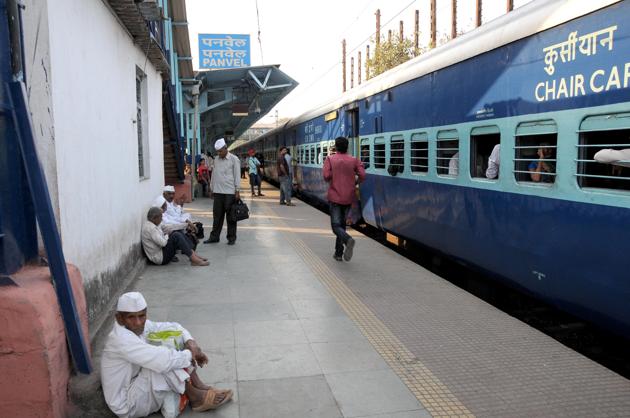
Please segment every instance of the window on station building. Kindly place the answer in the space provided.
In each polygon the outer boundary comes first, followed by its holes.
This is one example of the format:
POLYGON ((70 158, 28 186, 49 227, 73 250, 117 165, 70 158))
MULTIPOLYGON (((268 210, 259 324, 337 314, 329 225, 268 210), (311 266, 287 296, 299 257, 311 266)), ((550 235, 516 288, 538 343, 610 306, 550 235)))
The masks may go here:
POLYGON ((370 161, 371 163, 370 154, 370 143, 369 139, 365 138, 361 139, 360 148, 360 159, 363 164, 364 168, 366 169, 370 168, 370 161))
POLYGON ((438 175, 456 177, 459 172, 459 141, 458 132, 455 130, 446 130, 438 132, 436 143, 437 147, 436 167, 438 175))
POLYGON ((585 118, 580 125, 580 132, 578 148, 578 184, 583 188, 592 188, 630 190, 630 113, 613 114, 593 116, 585 118))
POLYGON ((386 157, 385 141, 383 137, 376 137, 374 143, 374 169, 385 169, 386 157))
POLYGON ((523 122, 518 125, 516 130, 514 168, 515 179, 519 182, 530 182, 544 184, 554 184, 556 176, 557 126, 554 120, 543 120, 539 121, 523 122))
POLYGON ((390 140, 390 148, 388 169, 390 174, 401 173, 404 171, 404 151, 405 143, 403 135, 393 135, 390 140))
POLYGON ((411 156, 410 167, 412 173, 424 173, 428 172, 429 161, 428 158, 428 135, 425 133, 415 133, 411 135, 410 148, 410 158, 411 156))
POLYGON ((485 126, 483 127, 476 127, 471 130, 470 137, 470 175, 474 178, 480 178, 497 179, 499 175, 500 132, 498 126, 485 126))
POLYGON ((136 80, 136 126, 138 151, 137 155, 138 159, 139 178, 141 180, 149 178, 149 163, 148 152, 149 148, 148 139, 148 120, 147 103, 148 99, 147 84, 147 78, 140 68, 136 67, 135 82, 136 80))

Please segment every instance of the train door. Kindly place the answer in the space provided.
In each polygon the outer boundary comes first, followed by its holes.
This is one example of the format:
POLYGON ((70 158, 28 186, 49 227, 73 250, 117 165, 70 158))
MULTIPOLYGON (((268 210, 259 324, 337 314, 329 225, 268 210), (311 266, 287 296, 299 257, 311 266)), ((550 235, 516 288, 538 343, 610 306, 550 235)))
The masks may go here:
POLYGON ((354 156, 359 156, 359 106, 357 102, 354 102, 350 104, 346 110, 347 114, 347 121, 348 125, 347 134, 349 137, 349 152, 354 156))

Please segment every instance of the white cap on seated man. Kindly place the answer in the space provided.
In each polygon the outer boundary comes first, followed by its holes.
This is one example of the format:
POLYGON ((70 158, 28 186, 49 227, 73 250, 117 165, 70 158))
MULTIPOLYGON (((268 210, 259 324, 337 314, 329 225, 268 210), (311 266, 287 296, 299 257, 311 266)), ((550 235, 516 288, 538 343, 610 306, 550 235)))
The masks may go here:
MULTIPOLYGON (((119 417, 145 417, 161 409, 164 414, 166 405, 173 405, 181 412, 186 403, 183 393, 189 399, 194 411, 203 411, 217 408, 232 399, 232 390, 218 390, 205 385, 196 373, 194 365, 202 367, 207 364, 208 359, 187 330, 177 323, 153 322, 147 319, 147 303, 140 292, 129 292, 122 295, 118 300, 114 326, 107 339, 101 362, 101 379, 105 399, 110 409, 119 417), (147 340, 149 334, 162 331, 179 331, 183 337, 184 349, 181 351, 165 346, 150 345, 147 340)), ((178 416, 176 412, 169 416, 178 416)))

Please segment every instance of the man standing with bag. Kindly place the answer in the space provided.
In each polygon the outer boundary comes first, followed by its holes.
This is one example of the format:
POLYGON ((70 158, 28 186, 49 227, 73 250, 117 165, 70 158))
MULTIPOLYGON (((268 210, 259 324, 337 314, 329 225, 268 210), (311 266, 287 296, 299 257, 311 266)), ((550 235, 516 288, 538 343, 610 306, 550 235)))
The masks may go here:
POLYGON ((354 197, 357 178, 359 183, 365 180, 365 171, 359 159, 353 157, 347 154, 348 144, 348 139, 344 137, 337 137, 335 141, 336 154, 328 156, 324 162, 323 173, 324 180, 329 183, 327 198, 329 203, 331 226, 336 238, 334 258, 338 261, 351 261, 355 241, 346 231, 346 218, 354 197))
POLYGON ((213 228, 209 238, 203 243, 214 243, 219 242, 220 234, 223 226, 224 218, 227 218, 227 233, 228 245, 234 245, 236 240, 237 222, 229 217, 230 210, 235 201, 240 200, 240 163, 239 158, 229 152, 225 140, 221 137, 214 145, 217 155, 214 162, 213 174, 211 178, 211 188, 213 200, 213 228))

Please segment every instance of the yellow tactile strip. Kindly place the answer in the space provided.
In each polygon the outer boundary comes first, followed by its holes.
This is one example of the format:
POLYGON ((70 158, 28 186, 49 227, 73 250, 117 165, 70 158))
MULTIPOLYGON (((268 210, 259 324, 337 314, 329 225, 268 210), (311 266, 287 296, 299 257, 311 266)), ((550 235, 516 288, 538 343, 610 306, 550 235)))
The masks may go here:
POLYGON ((429 369, 424 366, 403 344, 340 279, 293 231, 280 219, 275 217, 271 220, 276 226, 281 227, 289 243, 322 282, 351 319, 357 324, 361 331, 374 347, 427 410, 435 417, 475 417, 429 369))

